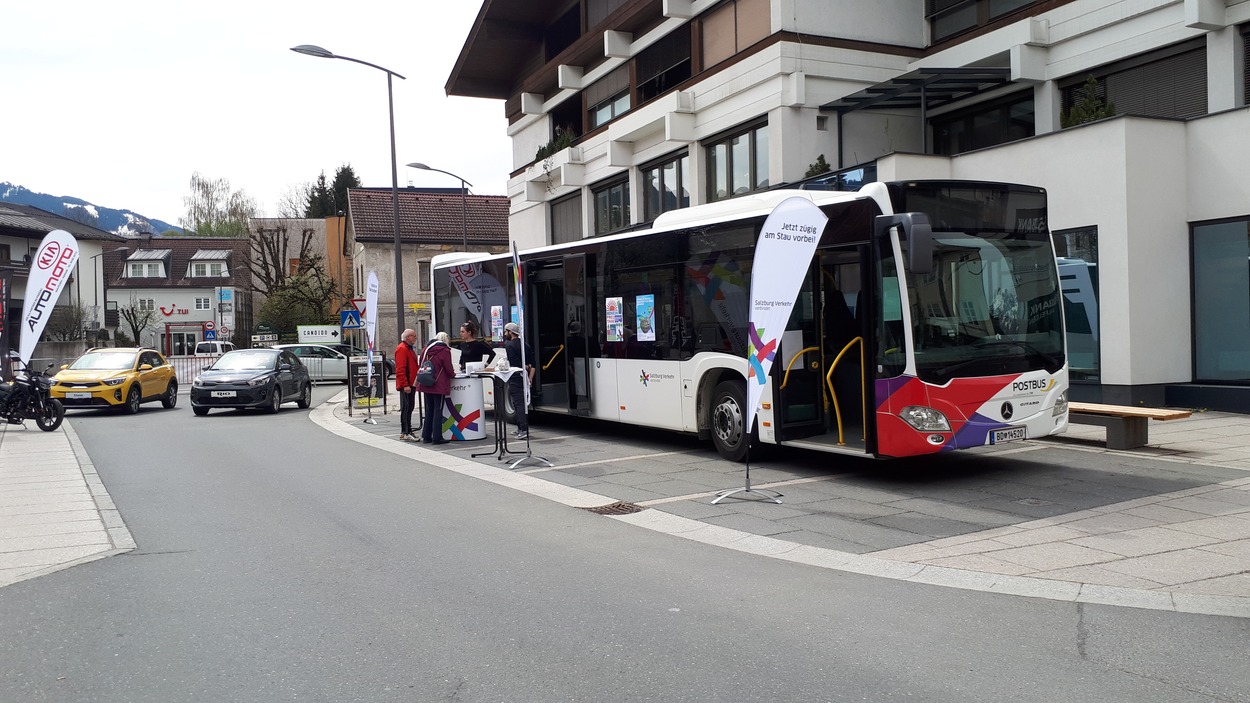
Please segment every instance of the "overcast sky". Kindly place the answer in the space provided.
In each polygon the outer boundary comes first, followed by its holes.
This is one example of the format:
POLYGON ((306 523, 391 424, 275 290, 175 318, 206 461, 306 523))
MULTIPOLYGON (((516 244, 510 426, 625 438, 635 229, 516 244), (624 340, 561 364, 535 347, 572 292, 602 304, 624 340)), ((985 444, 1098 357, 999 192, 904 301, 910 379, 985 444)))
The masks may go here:
POLYGON ((504 194, 511 162, 502 101, 447 97, 443 88, 481 4, 479 0, 412 0, 333 2, 318 0, 222 0, 207 2, 63 0, 55 3, 12 2, 0 14, 0 178, 38 192, 79 197, 102 206, 128 209, 178 225, 193 172, 226 180, 255 199, 264 214, 273 215, 286 190, 349 163, 367 187, 391 185, 386 73, 354 62, 314 58, 289 51, 292 46, 308 44, 385 67, 407 78, 393 80, 399 186, 459 187, 457 178, 404 167, 419 161, 463 177, 477 194, 504 194))

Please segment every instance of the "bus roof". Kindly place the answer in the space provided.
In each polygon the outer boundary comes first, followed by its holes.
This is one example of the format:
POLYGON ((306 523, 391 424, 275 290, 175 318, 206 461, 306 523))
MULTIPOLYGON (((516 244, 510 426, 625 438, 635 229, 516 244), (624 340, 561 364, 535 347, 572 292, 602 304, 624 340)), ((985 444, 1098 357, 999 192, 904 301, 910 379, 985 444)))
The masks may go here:
MULTIPOLYGON (((633 238, 659 232, 693 227, 732 220, 767 216, 781 202, 790 197, 799 197, 810 200, 819 206, 865 198, 866 194, 859 191, 828 191, 780 189, 761 192, 712 203, 673 210, 662 214, 654 220, 649 228, 632 230, 616 234, 539 247, 544 252, 555 251, 584 245, 591 241, 604 242, 633 238)), ((510 257, 510 253, 495 254, 483 252, 454 252, 434 256, 431 262, 432 268, 439 268, 456 263, 472 263, 510 257)), ((529 253, 533 249, 524 249, 521 254, 529 253)))

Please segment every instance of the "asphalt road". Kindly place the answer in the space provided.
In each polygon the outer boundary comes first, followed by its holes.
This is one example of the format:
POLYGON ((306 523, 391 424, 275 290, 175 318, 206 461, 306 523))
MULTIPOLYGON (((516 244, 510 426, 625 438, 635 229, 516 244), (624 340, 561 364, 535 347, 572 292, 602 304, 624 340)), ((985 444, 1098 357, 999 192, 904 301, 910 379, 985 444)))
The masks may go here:
MULTIPOLYGON (((1250 620, 1074 604, 947 589, 865 577, 772 560, 672 538, 345 441, 326 433, 291 405, 276 416, 229 412, 194 418, 184 403, 171 412, 147 405, 137 417, 71 412, 71 420, 139 546, 136 551, 0 588, 0 701, 894 701, 1250 701, 1250 620)), ((317 388, 319 402, 342 387, 317 388)))

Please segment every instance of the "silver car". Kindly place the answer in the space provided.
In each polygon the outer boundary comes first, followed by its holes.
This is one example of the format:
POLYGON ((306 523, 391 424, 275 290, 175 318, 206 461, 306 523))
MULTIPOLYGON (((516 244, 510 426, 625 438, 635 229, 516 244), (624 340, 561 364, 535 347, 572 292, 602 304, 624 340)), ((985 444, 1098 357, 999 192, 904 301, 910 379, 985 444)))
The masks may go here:
POLYGON ((302 364, 307 368, 313 382, 348 382, 348 357, 341 352, 326 345, 307 343, 309 344, 281 344, 274 347, 288 351, 299 359, 302 364))

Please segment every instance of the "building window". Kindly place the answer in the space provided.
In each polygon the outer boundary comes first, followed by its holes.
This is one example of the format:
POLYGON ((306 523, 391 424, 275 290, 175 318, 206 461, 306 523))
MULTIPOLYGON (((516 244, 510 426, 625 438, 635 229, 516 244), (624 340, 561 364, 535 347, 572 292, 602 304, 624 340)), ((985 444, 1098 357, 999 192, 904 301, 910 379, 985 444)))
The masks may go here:
POLYGON ((586 5, 587 30, 594 28, 607 19, 610 14, 625 4, 625 0, 587 0, 586 5))
POLYGON ((701 22, 702 50, 702 68, 708 68, 729 58, 771 34, 771 16, 769 0, 733 0, 707 13, 701 22))
POLYGON ((579 192, 562 198, 551 203, 551 243, 555 244, 579 241, 583 237, 581 196, 579 192))
POLYGON ((587 88, 584 93, 587 109, 589 129, 594 129, 627 112, 631 105, 628 63, 621 66, 587 88))
POLYGON ((671 33, 641 52, 635 61, 635 75, 638 103, 644 103, 670 90, 691 77, 691 56, 690 33, 683 28, 671 33))
POLYGON ((1116 115, 1130 114, 1141 116, 1184 119, 1207 114, 1207 70, 1205 44, 1203 38, 1173 46, 1110 65, 1089 73, 1075 75, 1061 82, 1062 108, 1066 113, 1079 98, 1090 75, 1097 79, 1103 100, 1113 106, 1116 115))
POLYGON ((0 262, 7 263, 11 260, 11 250, 9 244, 0 244, 0 262))
POLYGON ((1064 306, 1070 378, 1074 380, 1096 381, 1100 380, 1100 334, 1097 226, 1089 226, 1064 230, 1057 230, 1052 233, 1057 256, 1064 306))
POLYGON ((650 222, 664 212, 690 206, 688 186, 690 180, 689 159, 688 154, 684 153, 678 157, 641 169, 644 204, 644 213, 645 221, 650 222))
POLYGON ((195 310, 201 311, 211 310, 211 298, 203 298, 197 297, 195 300, 195 310))
POLYGON ((151 262, 133 262, 129 264, 129 271, 128 276, 133 278, 158 277, 163 277, 162 264, 151 262))
POLYGON ((427 261, 421 261, 419 264, 419 291, 430 291, 431 267, 431 262, 427 261))
POLYGON ((1241 25, 1242 56, 1243 60, 1242 71, 1243 90, 1241 105, 1250 105, 1250 24, 1241 25))
POLYGON ((141 312, 153 311, 156 309, 155 304, 155 300, 150 298, 140 298, 135 301, 137 310, 141 312))
POLYGON ((708 201, 717 201, 762 189, 769 185, 768 170, 768 148, 767 125, 763 124, 724 139, 707 147, 707 159, 709 183, 708 201))
POLYGON ((932 44, 942 40, 988 24, 1026 7, 1036 4, 1040 0, 927 0, 926 14, 930 27, 932 44))
POLYGON ((1250 268, 1246 265, 1250 257, 1250 218, 1244 218, 1192 225, 1191 232, 1193 257, 1191 278, 1194 288, 1194 381, 1250 384, 1250 268))
POLYGON ((224 264, 220 262, 195 262, 192 266, 192 277, 220 277, 224 275, 224 264))
POLYGON ((599 235, 609 233, 630 226, 629 195, 628 179, 619 179, 593 191, 595 206, 595 234, 599 235))
POLYGON ((1029 90, 1003 99, 973 106, 969 108, 930 119, 933 135, 933 150, 934 154, 951 155, 988 147, 1033 136, 1035 131, 1033 91, 1029 90))

